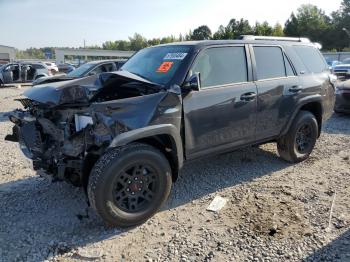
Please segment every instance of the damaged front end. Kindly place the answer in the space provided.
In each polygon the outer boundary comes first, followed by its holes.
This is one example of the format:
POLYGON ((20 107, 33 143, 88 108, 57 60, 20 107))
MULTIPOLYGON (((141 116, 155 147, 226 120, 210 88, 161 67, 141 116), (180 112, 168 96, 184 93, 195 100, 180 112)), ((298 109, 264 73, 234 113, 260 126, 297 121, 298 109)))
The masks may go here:
POLYGON ((85 175, 90 171, 94 163, 106 150, 115 145, 116 140, 120 134, 126 134, 134 130, 160 124, 168 124, 180 131, 181 119, 181 98, 179 89, 165 89, 158 85, 126 72, 108 73, 82 79, 52 84, 44 87, 36 87, 25 92, 26 98, 18 99, 25 109, 18 109, 8 115, 10 120, 14 125, 12 135, 7 135, 5 140, 18 142, 23 153, 33 161, 33 169, 42 170, 60 180, 68 180, 78 186, 84 184, 85 175))

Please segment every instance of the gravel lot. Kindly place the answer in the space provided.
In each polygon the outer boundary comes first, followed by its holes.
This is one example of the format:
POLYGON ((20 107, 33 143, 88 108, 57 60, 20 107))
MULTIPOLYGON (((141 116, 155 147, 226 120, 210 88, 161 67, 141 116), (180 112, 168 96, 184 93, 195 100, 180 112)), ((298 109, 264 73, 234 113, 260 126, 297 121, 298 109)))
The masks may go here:
POLYGON ((185 166, 166 207, 148 222, 138 227, 127 230, 105 227, 102 221, 87 206, 83 191, 65 183, 53 183, 47 178, 40 177, 32 170, 30 161, 24 158, 16 144, 3 141, 3 137, 9 132, 12 126, 3 114, 19 106, 13 99, 20 95, 24 89, 0 88, 0 147, 2 152, 0 159, 0 261, 206 261, 350 261, 350 117, 334 115, 323 128, 323 133, 310 159, 297 165, 291 165, 278 158, 275 144, 270 144, 241 150, 228 154, 190 163, 185 166), (226 206, 218 214, 205 210, 215 196, 228 198, 226 206), (333 205, 330 227, 328 227, 332 201, 333 205))

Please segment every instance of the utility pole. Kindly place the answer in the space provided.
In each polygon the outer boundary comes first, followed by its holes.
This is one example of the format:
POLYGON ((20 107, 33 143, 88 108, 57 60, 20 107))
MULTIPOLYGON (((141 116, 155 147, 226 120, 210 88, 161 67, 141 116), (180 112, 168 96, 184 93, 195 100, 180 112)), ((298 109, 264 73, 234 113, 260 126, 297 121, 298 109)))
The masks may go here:
POLYGON ((86 40, 84 38, 84 50, 86 47, 86 40))

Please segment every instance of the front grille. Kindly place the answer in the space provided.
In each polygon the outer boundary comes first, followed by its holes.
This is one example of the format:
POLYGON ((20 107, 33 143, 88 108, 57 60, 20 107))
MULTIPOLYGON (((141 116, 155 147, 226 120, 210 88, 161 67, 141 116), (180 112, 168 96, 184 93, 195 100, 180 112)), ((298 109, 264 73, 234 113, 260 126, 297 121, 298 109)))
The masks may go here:
POLYGON ((15 99, 15 101, 17 101, 21 102, 21 103, 24 107, 26 109, 33 106, 34 104, 33 100, 27 98, 24 98, 20 99, 15 99))

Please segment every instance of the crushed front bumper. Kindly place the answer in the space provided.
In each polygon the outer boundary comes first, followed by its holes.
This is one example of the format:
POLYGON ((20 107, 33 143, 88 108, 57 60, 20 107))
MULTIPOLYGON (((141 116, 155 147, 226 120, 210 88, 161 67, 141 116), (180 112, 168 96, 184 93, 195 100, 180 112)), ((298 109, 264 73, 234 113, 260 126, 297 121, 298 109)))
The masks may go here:
POLYGON ((30 117, 28 113, 24 111, 15 111, 9 115, 8 115, 11 122, 15 124, 12 130, 12 134, 6 135, 5 140, 14 142, 18 142, 20 148, 24 155, 28 158, 34 160, 40 157, 42 153, 43 149, 42 144, 40 131, 38 129, 38 125, 36 119, 32 117, 30 117))

